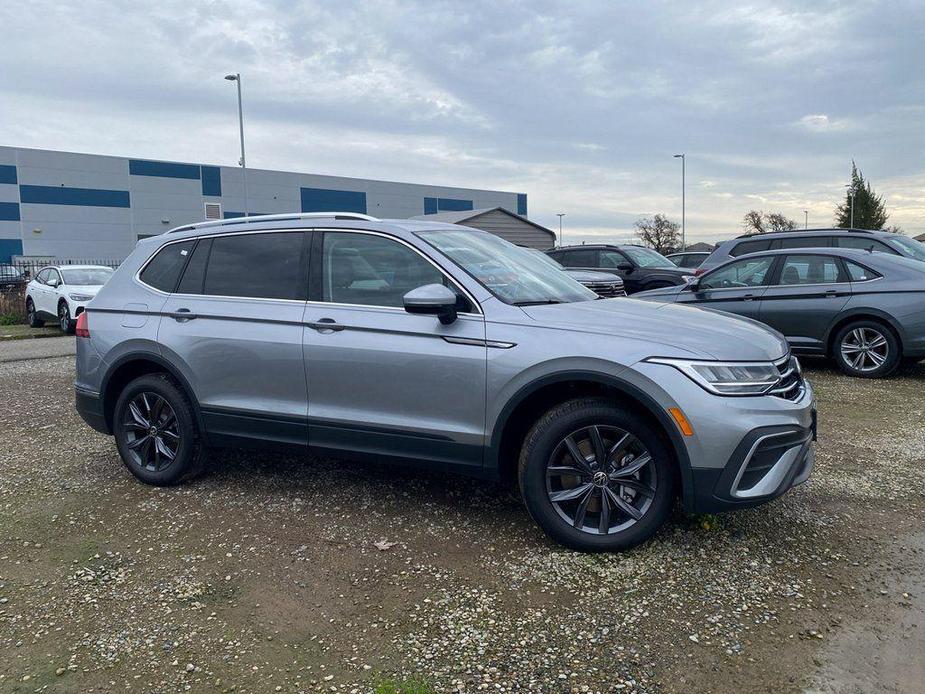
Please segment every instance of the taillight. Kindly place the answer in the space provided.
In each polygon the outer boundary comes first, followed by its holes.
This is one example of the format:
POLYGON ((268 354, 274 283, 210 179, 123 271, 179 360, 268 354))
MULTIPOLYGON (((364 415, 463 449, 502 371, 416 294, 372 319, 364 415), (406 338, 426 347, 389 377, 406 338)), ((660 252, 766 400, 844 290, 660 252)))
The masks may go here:
POLYGON ((705 273, 705 270, 701 268, 697 268, 694 273, 694 277, 699 277, 705 273))
POLYGON ((75 334, 77 337, 90 338, 90 333, 89 329, 88 316, 87 312, 83 311, 78 316, 75 330, 75 334))

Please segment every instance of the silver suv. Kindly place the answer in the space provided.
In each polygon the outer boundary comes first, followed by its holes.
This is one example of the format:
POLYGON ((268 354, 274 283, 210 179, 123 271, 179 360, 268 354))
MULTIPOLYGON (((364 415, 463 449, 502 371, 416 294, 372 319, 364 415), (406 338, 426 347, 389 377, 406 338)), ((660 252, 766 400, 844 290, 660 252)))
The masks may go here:
POLYGON ((662 525, 679 495, 686 510, 709 512, 750 506, 775 498, 808 478, 814 461, 815 408, 813 395, 783 337, 758 323, 696 308, 623 299, 602 299, 542 259, 487 232, 427 221, 383 221, 356 214, 325 213, 251 218, 186 226, 141 242, 78 319, 76 409, 93 429, 113 435, 124 464, 143 482, 168 486, 199 473, 210 447, 254 445, 409 461, 492 479, 516 479, 532 517, 555 541, 580 550, 622 550, 646 540, 662 525))

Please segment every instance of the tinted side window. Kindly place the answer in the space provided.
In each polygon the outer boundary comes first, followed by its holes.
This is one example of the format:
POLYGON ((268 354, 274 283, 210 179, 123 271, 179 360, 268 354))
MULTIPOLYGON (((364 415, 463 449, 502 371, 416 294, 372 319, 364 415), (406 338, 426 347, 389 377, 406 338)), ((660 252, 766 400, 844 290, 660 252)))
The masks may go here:
POLYGON ((175 288, 188 256, 196 240, 191 240, 172 244, 163 247, 145 267, 140 276, 141 281, 161 291, 171 293, 175 288))
POLYGON ((566 267, 598 267, 598 251, 590 249, 581 249, 577 250, 564 251, 563 259, 559 261, 566 267))
POLYGON ((325 232, 323 240, 322 265, 322 299, 327 302, 402 308, 404 294, 416 288, 428 284, 447 284, 442 273, 418 253, 399 242, 373 234, 325 232))
POLYGON ((783 249, 806 248, 819 248, 830 247, 830 237, 818 237, 811 237, 783 238, 779 240, 779 248, 783 249))
POLYGON ((778 284, 783 285, 817 284, 834 283, 840 281, 839 274, 839 268, 835 258, 829 256, 813 255, 790 255, 785 258, 778 284))
POLYGON ((768 280, 769 271, 775 259, 775 255, 752 259, 744 259, 725 266, 704 276, 699 285, 701 289, 744 288, 766 285, 768 280))
POLYGON ((42 269, 36 276, 36 281, 43 284, 45 283, 48 277, 49 269, 42 269))
POLYGON ((622 254, 618 252, 609 250, 602 250, 600 253, 600 262, 599 267, 617 269, 619 265, 631 262, 622 254))
POLYGON ((854 237, 837 237, 837 246, 841 248, 846 248, 866 250, 891 254, 899 254, 884 243, 871 238, 865 238, 862 236, 854 237))
POLYGON ((730 250, 730 256, 737 257, 743 255, 762 251, 769 250, 771 242, 770 240, 754 240, 752 241, 745 241, 738 244, 730 250))
POLYGON ((880 277, 879 273, 873 271, 863 267, 853 262, 845 260, 844 262, 849 274, 850 281, 855 282, 868 281, 880 277))
POLYGON ((235 235, 213 238, 202 292, 207 295, 237 297, 303 300, 307 297, 307 265, 303 253, 304 232, 278 232, 235 235))
POLYGON ((206 266, 210 252, 212 243, 212 239, 200 239, 194 249, 176 291, 182 294, 201 294, 203 290, 206 266))

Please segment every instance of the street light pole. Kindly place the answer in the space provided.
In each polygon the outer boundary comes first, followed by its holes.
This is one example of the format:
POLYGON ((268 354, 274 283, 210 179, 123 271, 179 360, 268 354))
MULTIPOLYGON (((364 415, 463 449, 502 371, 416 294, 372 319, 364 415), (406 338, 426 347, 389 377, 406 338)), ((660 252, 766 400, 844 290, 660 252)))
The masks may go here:
POLYGON ((686 155, 682 153, 673 155, 673 158, 680 158, 682 162, 682 235, 681 250, 684 251, 686 247, 686 155))
POLYGON ((849 228, 852 229, 854 228, 854 209, 855 203, 856 189, 853 184, 848 187, 848 195, 850 199, 850 217, 849 228))
POLYGON ((557 215, 559 219, 559 244, 560 248, 563 244, 562 243, 562 219, 565 215, 565 213, 557 213, 557 215))
POLYGON ((807 229, 808 229, 808 210, 804 210, 805 221, 804 228, 807 229))
POLYGON ((225 80, 236 82, 237 86, 239 121, 240 140, 241 154, 239 163, 242 168, 243 187, 244 197, 244 217, 249 216, 249 211, 247 181, 245 151, 244 131, 243 122, 243 109, 242 98, 241 77, 240 73, 230 74, 225 76, 225 80))

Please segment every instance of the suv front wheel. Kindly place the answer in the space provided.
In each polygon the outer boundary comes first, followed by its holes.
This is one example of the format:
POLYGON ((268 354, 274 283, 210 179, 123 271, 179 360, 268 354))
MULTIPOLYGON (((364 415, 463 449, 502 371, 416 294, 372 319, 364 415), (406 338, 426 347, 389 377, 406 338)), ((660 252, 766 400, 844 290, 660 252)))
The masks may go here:
POLYGON ((520 456, 519 473, 520 488, 526 505, 534 519, 551 538, 574 549, 585 551, 626 550, 649 539, 665 521, 671 509, 675 494, 675 473, 672 454, 652 424, 630 410, 604 398, 581 398, 564 403, 548 411, 528 433, 520 456))
POLYGON ((205 459, 205 449, 202 443, 193 407, 185 393, 165 374, 150 374, 137 378, 128 384, 118 398, 113 416, 113 432, 120 455, 124 463, 139 480, 149 484, 162 486, 175 484, 200 473, 205 459))

